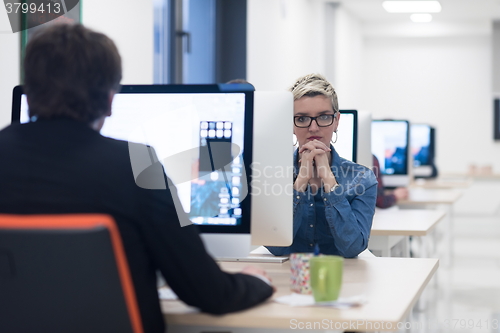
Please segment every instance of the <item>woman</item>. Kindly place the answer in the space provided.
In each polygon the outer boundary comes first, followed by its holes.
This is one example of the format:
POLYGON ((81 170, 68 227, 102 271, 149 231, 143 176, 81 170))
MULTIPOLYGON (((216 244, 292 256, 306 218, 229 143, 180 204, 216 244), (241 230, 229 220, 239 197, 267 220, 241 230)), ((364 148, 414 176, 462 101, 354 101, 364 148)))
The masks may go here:
POLYGON ((295 252, 312 252, 319 248, 320 253, 354 257, 367 248, 377 194, 377 182, 372 170, 339 157, 333 145, 336 141, 340 115, 336 93, 331 85, 322 75, 310 74, 298 79, 290 90, 294 97, 294 133, 297 138, 298 147, 294 154, 294 243, 288 247, 267 247, 274 255, 284 255, 295 252))

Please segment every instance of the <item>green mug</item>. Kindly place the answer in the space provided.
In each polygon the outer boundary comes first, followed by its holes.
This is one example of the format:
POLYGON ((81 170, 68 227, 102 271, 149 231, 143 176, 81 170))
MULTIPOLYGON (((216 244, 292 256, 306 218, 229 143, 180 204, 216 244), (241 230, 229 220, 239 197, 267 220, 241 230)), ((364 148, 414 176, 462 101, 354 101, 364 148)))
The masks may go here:
POLYGON ((310 258, 309 264, 310 270, 310 283, 313 295, 316 302, 325 302, 337 300, 339 295, 342 283, 343 265, 344 258, 339 256, 329 255, 323 255, 310 258))

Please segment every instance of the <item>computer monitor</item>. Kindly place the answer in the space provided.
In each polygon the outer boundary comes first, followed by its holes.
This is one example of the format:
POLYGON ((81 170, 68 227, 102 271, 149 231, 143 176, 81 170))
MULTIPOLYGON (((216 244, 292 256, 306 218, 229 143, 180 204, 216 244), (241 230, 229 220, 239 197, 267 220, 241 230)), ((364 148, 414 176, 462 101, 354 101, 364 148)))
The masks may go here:
MULTIPOLYGON (((180 204, 193 223, 198 225, 208 250, 214 257, 245 257, 250 252, 251 230, 265 227, 266 237, 259 238, 258 232, 252 240, 256 245, 287 246, 291 244, 293 235, 292 191, 284 191, 277 196, 267 192, 266 200, 262 200, 264 187, 276 190, 287 182, 292 186, 293 175, 278 177, 267 177, 255 164, 292 169, 292 155, 289 135, 292 131, 293 100, 290 92, 269 93, 262 102, 251 85, 124 85, 113 101, 111 117, 107 118, 101 131, 102 135, 118 139, 146 144, 153 147, 178 192, 180 204), (267 154, 271 145, 275 154, 267 154), (274 107, 271 113, 269 107, 274 107)), ((14 89, 12 121, 29 122, 27 100, 20 86, 14 89)), ((135 157, 131 155, 131 163, 135 157)))
MULTIPOLYGON (((340 110, 341 115, 340 115, 338 128, 337 129, 337 141, 333 145, 336 151, 339 155, 341 157, 356 163, 357 161, 357 150, 358 128, 358 110, 340 110)), ((335 137, 335 133, 333 136, 335 137)))
POLYGON ((413 173, 416 178, 429 178, 437 176, 437 170, 435 166, 435 128, 427 124, 411 124, 411 153, 413 157, 413 173))
POLYGON ((372 151, 379 161, 380 167, 380 173, 385 186, 390 188, 408 186, 411 180, 410 173, 410 165, 411 157, 409 153, 410 131, 409 121, 404 120, 372 120, 372 151))
POLYGON ((365 166, 371 168, 373 163, 371 148, 371 113, 366 111, 352 110, 340 110, 341 115, 338 130, 338 138, 334 146, 340 156, 354 162, 365 166))

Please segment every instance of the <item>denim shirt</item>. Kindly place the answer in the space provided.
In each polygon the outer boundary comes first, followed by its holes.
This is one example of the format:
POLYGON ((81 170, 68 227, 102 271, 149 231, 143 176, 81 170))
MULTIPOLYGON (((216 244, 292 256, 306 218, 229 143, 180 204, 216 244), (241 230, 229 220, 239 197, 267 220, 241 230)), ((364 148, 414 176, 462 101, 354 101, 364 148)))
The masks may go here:
MULTIPOLYGON (((352 162, 340 157, 331 145, 332 161, 331 169, 339 185, 333 192, 325 193, 322 189, 313 195, 309 186, 305 192, 299 192, 294 189, 293 202, 293 244, 288 247, 266 247, 275 255, 286 255, 296 252, 313 252, 315 244, 319 245, 320 253, 325 254, 338 255, 348 258, 354 257, 367 248, 375 208, 377 192, 377 181, 375 175, 369 168, 352 162)), ((298 173, 298 150, 294 151, 294 168, 295 178, 298 173)))

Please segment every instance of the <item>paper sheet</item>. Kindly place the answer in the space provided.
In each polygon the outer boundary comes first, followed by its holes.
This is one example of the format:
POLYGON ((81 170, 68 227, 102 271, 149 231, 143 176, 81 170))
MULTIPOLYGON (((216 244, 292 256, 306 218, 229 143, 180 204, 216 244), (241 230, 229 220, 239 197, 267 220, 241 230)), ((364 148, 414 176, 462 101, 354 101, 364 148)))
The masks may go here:
POLYGON ((315 306, 330 307, 342 309, 360 306, 366 303, 366 299, 363 295, 359 295, 350 297, 342 297, 335 301, 330 302, 326 302, 316 303, 312 295, 305 295, 294 293, 277 298, 273 300, 278 303, 285 304, 292 306, 315 306))
POLYGON ((177 300, 178 298, 176 294, 169 288, 162 288, 158 289, 159 298, 162 300, 177 300))

